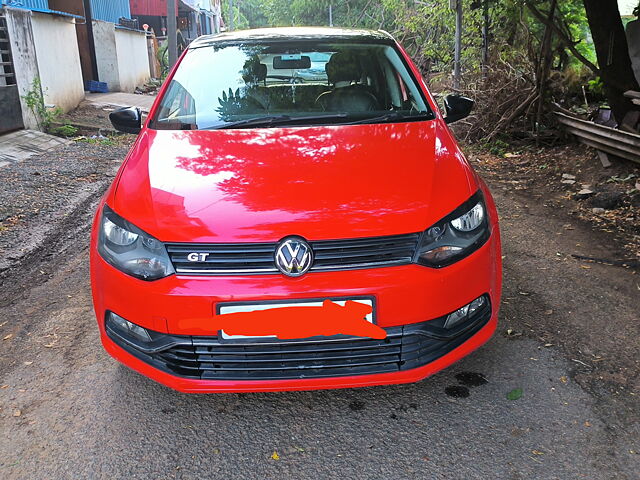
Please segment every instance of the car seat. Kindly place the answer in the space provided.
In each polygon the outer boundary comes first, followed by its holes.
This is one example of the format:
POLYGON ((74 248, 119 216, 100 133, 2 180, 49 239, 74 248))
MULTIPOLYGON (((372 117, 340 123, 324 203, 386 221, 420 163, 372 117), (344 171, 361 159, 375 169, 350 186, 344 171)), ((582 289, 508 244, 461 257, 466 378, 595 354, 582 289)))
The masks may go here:
POLYGON ((359 84, 362 74, 357 57, 344 52, 335 52, 325 66, 329 84, 333 85, 333 89, 320 95, 315 101, 326 111, 355 112, 370 111, 379 109, 378 101, 374 95, 369 92, 366 86, 359 84))

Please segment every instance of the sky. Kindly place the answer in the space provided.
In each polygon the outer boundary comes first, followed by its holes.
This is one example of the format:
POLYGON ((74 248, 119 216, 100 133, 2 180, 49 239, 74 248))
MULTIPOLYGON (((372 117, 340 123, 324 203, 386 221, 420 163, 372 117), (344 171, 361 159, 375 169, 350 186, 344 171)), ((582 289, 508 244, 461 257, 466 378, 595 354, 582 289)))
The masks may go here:
POLYGON ((622 15, 631 15, 635 7, 638 6, 638 0, 618 0, 618 4, 621 16, 622 15))

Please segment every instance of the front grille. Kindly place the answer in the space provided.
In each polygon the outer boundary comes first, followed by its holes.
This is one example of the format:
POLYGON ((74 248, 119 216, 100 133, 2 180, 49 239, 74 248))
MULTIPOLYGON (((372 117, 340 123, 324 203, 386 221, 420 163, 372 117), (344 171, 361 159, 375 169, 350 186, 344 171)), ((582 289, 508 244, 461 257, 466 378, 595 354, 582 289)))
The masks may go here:
POLYGON ((107 333, 120 346, 139 358, 162 370, 177 376, 206 380, 263 380, 317 378, 395 372, 420 367, 437 359, 463 343, 476 333, 490 320, 491 306, 487 304, 466 324, 452 333, 433 325, 442 323, 437 320, 415 324, 386 328, 387 338, 380 340, 348 336, 321 337, 299 340, 256 339, 252 340, 223 340, 216 337, 203 337, 171 336, 152 332, 155 341, 144 351, 123 340, 122 336, 107 325, 107 333))
POLYGON ((224 344, 212 339, 194 337, 192 346, 177 346, 157 355, 157 359, 165 364, 167 368, 177 375, 205 379, 253 379, 300 378, 364 374, 374 370, 378 372, 386 372, 397 371, 402 355, 403 342, 401 330, 390 335, 385 340, 359 339, 324 340, 291 342, 291 341, 224 344))
MULTIPOLYGON (((177 274, 202 275, 261 274, 278 273, 274 260, 277 243, 215 244, 201 244, 167 243, 166 247, 177 274), (187 256, 191 253, 207 254, 205 261, 189 261, 187 256)), ((315 257, 311 271, 323 271, 355 269, 408 264, 412 261, 420 233, 368 238, 309 242, 315 257)))

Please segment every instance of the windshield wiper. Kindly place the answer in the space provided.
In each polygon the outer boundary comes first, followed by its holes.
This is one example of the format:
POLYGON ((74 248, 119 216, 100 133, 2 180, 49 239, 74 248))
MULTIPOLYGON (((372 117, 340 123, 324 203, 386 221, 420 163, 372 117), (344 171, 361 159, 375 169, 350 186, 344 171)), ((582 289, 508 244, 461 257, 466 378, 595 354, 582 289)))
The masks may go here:
POLYGON ((400 112, 396 111, 391 111, 379 116, 370 117, 360 120, 348 123, 348 125, 362 124, 375 123, 381 123, 388 122, 394 120, 405 120, 432 119, 433 115, 429 112, 421 112, 417 114, 410 115, 406 115, 400 112))
POLYGON ((267 127, 289 123, 296 124, 303 122, 322 120, 335 120, 347 118, 349 115, 346 113, 339 113, 335 114, 318 115, 302 116, 294 116, 286 115, 268 116, 256 117, 209 127, 208 129, 228 129, 240 127, 259 126, 263 126, 267 127))

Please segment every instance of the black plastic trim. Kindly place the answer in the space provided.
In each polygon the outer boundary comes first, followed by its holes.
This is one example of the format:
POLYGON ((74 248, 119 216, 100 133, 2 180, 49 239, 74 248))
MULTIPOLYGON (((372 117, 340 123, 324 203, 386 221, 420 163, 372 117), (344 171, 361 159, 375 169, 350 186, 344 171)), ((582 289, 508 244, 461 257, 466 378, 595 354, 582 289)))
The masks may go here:
MULTIPOLYGON (((236 243, 232 244, 222 243, 218 244, 188 243, 164 243, 177 275, 194 276, 251 275, 280 274, 274 263, 275 253, 278 243, 236 243), (193 262, 192 266, 183 259, 190 252, 210 254, 206 262, 193 262)), ((406 234, 372 237, 308 241, 314 253, 314 263, 307 275, 316 272, 378 268, 411 264, 421 233, 406 234)))
POLYGON ((160 370, 178 377, 208 380, 269 380, 334 377, 396 372, 421 367, 445 355, 471 338, 489 322, 493 311, 487 294, 487 303, 470 319, 451 330, 441 328, 447 315, 431 321, 386 328, 387 338, 380 340, 342 335, 293 340, 264 339, 224 341, 215 336, 177 336, 148 331, 153 340, 146 345, 126 336, 107 321, 106 326, 107 335, 119 346, 132 355, 160 370))

